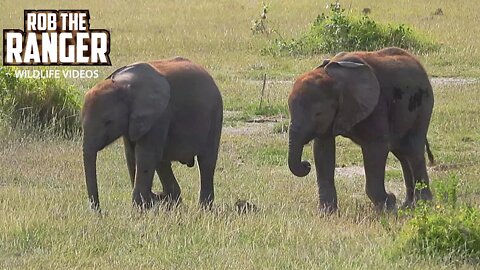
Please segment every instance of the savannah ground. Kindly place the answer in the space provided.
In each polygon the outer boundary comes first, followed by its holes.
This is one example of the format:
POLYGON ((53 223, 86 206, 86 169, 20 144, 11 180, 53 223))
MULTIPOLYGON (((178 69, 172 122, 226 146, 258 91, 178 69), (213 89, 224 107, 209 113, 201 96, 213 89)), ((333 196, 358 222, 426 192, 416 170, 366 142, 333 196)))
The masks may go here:
MULTIPOLYGON (((131 207, 131 189, 121 143, 115 143, 99 154, 98 165, 99 190, 103 213, 97 216, 88 209, 82 162, 80 137, 70 140, 50 136, 13 131, 3 124, 0 130, 0 268, 54 268, 237 269, 398 269, 402 268, 423 269, 479 268, 475 261, 459 261, 455 257, 435 256, 423 257, 395 252, 397 232, 409 218, 375 214, 365 192, 360 148, 344 138, 337 138, 337 170, 336 179, 340 211, 338 215, 324 216, 317 211, 318 200, 314 170, 306 178, 296 178, 289 171, 286 163, 288 135, 282 131, 282 122, 287 118, 286 100, 295 76, 317 66, 325 56, 298 57, 261 55, 260 50, 268 44, 268 37, 251 35, 251 20, 260 17, 263 1, 138 1, 134 3, 123 1, 68 3, 57 1, 3 1, 0 16, 0 28, 22 28, 23 9, 90 9, 91 27, 111 30, 111 67, 98 68, 102 79, 119 67, 135 61, 158 59, 181 55, 205 66, 211 73, 222 91, 225 107, 224 129, 215 178, 216 199, 214 211, 202 212, 197 205, 199 187, 198 170, 175 164, 174 169, 182 189, 183 204, 172 212, 159 207, 142 214, 131 207), (259 212, 239 215, 232 208, 237 199, 245 199, 258 205, 259 212), (267 109, 258 109, 263 74, 268 74, 264 103, 267 109), (261 118, 280 121, 276 123, 252 123, 248 121, 261 118)), ((480 197, 480 129, 479 100, 480 92, 480 28, 478 24, 480 5, 475 1, 392 1, 340 1, 348 11, 358 15, 364 7, 371 7, 370 17, 380 22, 406 23, 422 31, 442 45, 439 51, 419 56, 431 77, 468 78, 468 80, 434 79, 435 105, 428 137, 438 164, 429 170, 433 187, 456 176, 459 181, 458 202, 479 206, 480 197), (433 17, 433 12, 440 7, 446 15, 433 17)), ((288 39, 303 33, 330 1, 269 1, 269 23, 288 39)), ((405 192, 400 164, 390 155, 385 185, 402 201, 405 192)), ((100 79, 72 81, 82 93, 100 79)), ((311 147, 305 147, 304 157, 312 161, 311 147)), ((159 181, 155 178, 155 191, 160 189, 159 181)))

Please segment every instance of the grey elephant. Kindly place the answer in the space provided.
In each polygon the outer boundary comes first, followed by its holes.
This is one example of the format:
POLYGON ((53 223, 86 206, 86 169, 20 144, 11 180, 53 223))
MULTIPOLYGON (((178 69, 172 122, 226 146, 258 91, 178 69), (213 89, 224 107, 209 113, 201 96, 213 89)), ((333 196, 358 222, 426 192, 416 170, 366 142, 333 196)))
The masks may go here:
POLYGON ((117 70, 105 80, 96 85, 86 93, 82 114, 84 164, 88 196, 92 208, 96 209, 100 207, 97 184, 96 165, 97 153, 123 135, 126 159, 133 188, 132 200, 137 206, 148 207, 154 202, 163 199, 176 202, 180 200, 180 188, 171 168, 171 161, 178 161, 192 167, 196 155, 200 172, 200 204, 205 207, 210 207, 214 199, 214 186, 213 181, 218 152, 222 126, 223 112, 222 97, 213 79, 204 68, 186 59, 178 57, 173 59, 128 65, 117 70), (163 187, 163 193, 159 194, 152 193, 152 181, 156 170, 163 187))
POLYGON ((288 102, 290 114, 288 164, 292 174, 301 177, 306 176, 310 170, 310 163, 301 160, 304 145, 314 139, 313 146, 319 196, 319 207, 327 212, 337 210, 337 195, 334 181, 335 159, 335 137, 339 135, 349 138, 361 147, 366 178, 366 193, 377 209, 394 209, 396 201, 394 194, 386 192, 384 183, 387 154, 391 151, 401 163, 406 189, 406 195, 404 206, 412 206, 417 199, 431 200, 433 196, 429 186, 429 180, 424 157, 427 133, 434 103, 433 91, 425 70, 416 58, 404 50, 393 47, 371 52, 345 52, 337 54, 333 59, 324 61, 319 67, 302 75, 297 79, 289 96, 288 102), (422 189, 416 189, 416 183, 421 183, 422 189))

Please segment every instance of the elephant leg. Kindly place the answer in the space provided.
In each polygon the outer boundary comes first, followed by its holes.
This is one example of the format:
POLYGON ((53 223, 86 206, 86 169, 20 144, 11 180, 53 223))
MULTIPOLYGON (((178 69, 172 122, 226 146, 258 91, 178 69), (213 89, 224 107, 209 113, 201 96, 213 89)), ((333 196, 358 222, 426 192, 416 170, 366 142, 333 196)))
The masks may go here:
POLYGON ((412 167, 415 186, 414 192, 416 200, 423 200, 428 201, 433 199, 433 195, 430 189, 429 183, 429 179, 426 167, 425 159, 422 147, 422 154, 418 153, 410 156, 409 160, 412 167), (419 188, 416 184, 420 184, 419 188))
POLYGON ((366 179, 366 192, 371 201, 373 202, 377 210, 383 210, 386 204, 387 210, 395 210, 396 198, 392 193, 387 193, 385 189, 385 169, 387 156, 389 151, 387 142, 380 142, 378 143, 369 143, 362 146, 362 150, 366 179))
POLYGON ((410 207, 413 205, 414 201, 414 191, 415 189, 413 177, 413 171, 409 162, 406 155, 403 154, 398 151, 393 151, 393 153, 397 158, 400 161, 402 169, 406 190, 406 195, 405 200, 402 207, 410 207))
POLYGON ((132 188, 134 187, 135 175, 135 146, 134 142, 132 142, 125 137, 123 137, 125 153, 126 161, 129 173, 132 188))
POLYGON ((159 194, 160 200, 168 202, 175 202, 173 203, 181 202, 181 196, 180 198, 181 191, 180 187, 173 173, 171 166, 171 162, 167 161, 161 161, 157 167, 157 173, 159 177, 163 187, 163 192, 159 194))
POLYGON ((150 149, 144 145, 137 144, 135 148, 136 166, 136 171, 133 194, 132 197, 133 203, 138 206, 146 208, 153 206, 154 201, 158 199, 156 195, 152 193, 152 186, 153 178, 156 166, 156 156, 154 152, 150 149))
POLYGON ((133 202, 137 205, 146 208, 152 207, 154 202, 160 200, 159 196, 152 192, 152 186, 154 174, 158 167, 162 159, 165 145, 167 141, 170 121, 168 117, 166 116, 159 119, 156 124, 151 128, 149 132, 136 142, 134 149, 135 152, 136 168, 134 187, 132 198, 133 202))
POLYGON ((200 186, 200 198, 199 198, 201 206, 206 209, 211 209, 214 199, 214 181, 213 181, 216 164, 216 156, 210 155, 198 156, 198 161, 200 173, 200 182, 201 180, 200 186))
POLYGON ((314 141, 314 155, 317 178, 318 191, 319 197, 319 209, 328 213, 333 212, 337 209, 337 195, 334 181, 335 161, 335 139, 333 136, 325 139, 321 138, 316 138, 314 141))
MULTIPOLYGON (((425 144, 426 140, 424 135, 426 131, 422 129, 419 129, 418 133, 406 137, 397 152, 401 152, 402 159, 406 159, 407 160, 411 171, 412 179, 407 186, 407 178, 405 178, 407 190, 407 194, 411 197, 407 198, 413 202, 416 200, 431 200, 433 196, 429 186, 429 179, 426 166, 425 157, 425 144), (417 184, 421 184, 418 187, 417 184)), ((402 169, 404 162, 402 162, 402 169)))
POLYGON ((212 128, 209 135, 209 139, 205 149, 202 154, 197 156, 199 166, 200 174, 200 191, 199 202, 201 206, 205 209, 211 209, 214 199, 214 174, 216 166, 218 155, 221 132, 222 124, 222 116, 220 112, 212 125, 212 128))

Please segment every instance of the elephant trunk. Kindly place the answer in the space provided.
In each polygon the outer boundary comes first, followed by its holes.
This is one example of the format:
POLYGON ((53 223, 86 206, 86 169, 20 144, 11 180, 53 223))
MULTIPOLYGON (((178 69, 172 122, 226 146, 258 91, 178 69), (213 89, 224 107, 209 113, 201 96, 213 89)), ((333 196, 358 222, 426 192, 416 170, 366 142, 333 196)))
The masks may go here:
POLYGON ((99 151, 94 150, 90 150, 84 146, 84 153, 83 153, 86 182, 88 197, 90 202, 90 206, 92 210, 99 210, 100 208, 98 192, 97 179, 96 168, 97 152, 99 151))
POLYGON ((311 164, 307 161, 301 161, 302 154, 304 145, 299 134, 290 127, 289 134, 289 141, 288 162, 289 168, 292 173, 296 176, 301 177, 307 176, 311 169, 311 164))

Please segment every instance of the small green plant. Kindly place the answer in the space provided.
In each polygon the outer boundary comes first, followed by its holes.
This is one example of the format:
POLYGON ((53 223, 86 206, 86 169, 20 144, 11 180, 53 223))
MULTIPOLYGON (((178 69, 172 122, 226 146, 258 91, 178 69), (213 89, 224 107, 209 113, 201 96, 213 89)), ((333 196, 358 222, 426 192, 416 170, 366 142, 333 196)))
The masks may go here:
POLYGON ((27 78, 18 78, 14 75, 17 68, 13 67, 0 67, 0 115, 12 128, 20 128, 30 130, 44 131, 49 130, 62 135, 69 136, 76 134, 80 128, 79 121, 80 99, 78 90, 64 80, 52 78, 43 78, 39 79, 27 78))
POLYGON ((333 54, 341 51, 374 50, 391 46, 395 46, 418 52, 424 52, 432 50, 436 48, 435 44, 427 38, 410 27, 403 24, 396 25, 392 24, 384 25, 377 23, 366 14, 359 18, 347 15, 344 9, 337 3, 329 5, 329 13, 318 15, 309 31, 298 39, 286 40, 280 36, 274 40, 268 47, 261 51, 265 54, 277 55, 280 54, 301 55, 320 54, 328 53, 333 54))
POLYGON ((452 175, 445 181, 440 181, 436 183, 435 184, 435 191, 437 199, 438 200, 442 203, 453 207, 456 205, 457 201, 458 194, 457 194, 459 183, 458 178, 456 175, 452 175))

